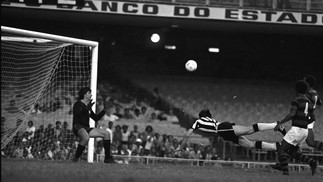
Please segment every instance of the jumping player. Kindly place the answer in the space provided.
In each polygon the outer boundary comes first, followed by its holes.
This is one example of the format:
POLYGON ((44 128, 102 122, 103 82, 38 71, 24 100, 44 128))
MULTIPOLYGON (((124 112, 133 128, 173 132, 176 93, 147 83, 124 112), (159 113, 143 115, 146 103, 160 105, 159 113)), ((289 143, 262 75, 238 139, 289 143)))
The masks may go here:
POLYGON ((85 87, 80 89, 79 94, 79 100, 74 104, 73 109, 73 133, 80 138, 80 141, 75 154, 73 161, 76 162, 78 161, 86 146, 88 142, 90 137, 103 137, 103 145, 105 152, 105 156, 104 163, 116 163, 112 157, 110 153, 110 148, 111 140, 109 131, 104 129, 96 128, 90 128, 89 123, 89 119, 92 118, 96 122, 100 120, 103 116, 105 114, 105 110, 102 110, 99 114, 95 114, 92 109, 93 104, 92 99, 91 89, 89 87, 85 87))
MULTIPOLYGON (((189 138, 194 131, 200 131, 206 134, 213 135, 218 135, 227 141, 231 141, 241 146, 248 148, 265 149, 273 151, 276 151, 278 143, 269 143, 261 141, 257 141, 253 142, 244 137, 244 135, 249 135, 258 131, 273 130, 277 125, 277 123, 257 123, 251 126, 246 126, 236 125, 235 123, 225 122, 221 123, 212 118, 211 112, 207 109, 199 111, 199 117, 192 126, 187 132, 181 142, 180 147, 176 150, 182 150, 187 142, 189 138)), ((279 126, 279 131, 284 135, 286 134, 286 130, 283 126, 279 126)))
POLYGON ((318 163, 316 160, 313 160, 300 152, 300 146, 304 143, 306 139, 308 134, 308 130, 307 128, 309 123, 312 122, 311 118, 313 110, 313 105, 311 101, 307 98, 305 94, 307 93, 308 89, 308 84, 304 80, 300 80, 295 83, 296 98, 291 102, 290 114, 289 112, 282 120, 277 122, 278 124, 275 129, 279 129, 280 125, 292 119, 292 126, 291 128, 284 137, 279 147, 278 152, 280 167, 283 172, 283 175, 289 175, 288 164, 289 158, 292 157, 296 159, 309 164, 312 171, 312 175, 316 174, 316 170, 318 163))

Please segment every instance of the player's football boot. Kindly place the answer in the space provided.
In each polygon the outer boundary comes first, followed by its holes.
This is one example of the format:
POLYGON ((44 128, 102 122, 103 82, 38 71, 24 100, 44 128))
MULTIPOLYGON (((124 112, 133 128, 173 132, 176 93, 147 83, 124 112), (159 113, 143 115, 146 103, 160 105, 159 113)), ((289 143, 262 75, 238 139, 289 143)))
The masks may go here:
MULTIPOLYGON (((285 127, 281 125, 279 125, 278 130, 278 131, 282 133, 283 136, 285 136, 286 132, 287 134, 285 127)), ((277 123, 278 125, 278 120, 277 123)))

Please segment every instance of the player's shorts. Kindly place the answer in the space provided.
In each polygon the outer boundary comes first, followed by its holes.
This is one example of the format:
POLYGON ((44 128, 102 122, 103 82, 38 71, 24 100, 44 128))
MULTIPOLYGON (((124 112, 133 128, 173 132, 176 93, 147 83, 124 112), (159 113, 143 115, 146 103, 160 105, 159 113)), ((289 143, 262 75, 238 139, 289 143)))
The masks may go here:
POLYGON ((231 141, 235 143, 236 144, 238 144, 239 140, 239 137, 235 135, 232 125, 233 126, 236 124, 234 123, 224 122, 219 124, 217 129, 218 131, 218 135, 223 138, 223 139, 227 141, 231 141))
POLYGON ((78 131, 83 128, 84 128, 89 135, 90 131, 94 128, 87 127, 80 124, 75 124, 74 123, 73 128, 72 130, 75 136, 78 136, 78 131))
POLYGON ((305 141, 308 135, 308 129, 300 128, 301 127, 292 126, 291 128, 286 134, 283 139, 288 143, 294 146, 301 146, 305 141))
POLYGON ((308 124, 307 128, 310 129, 312 129, 313 130, 315 122, 314 120, 312 123, 308 124))

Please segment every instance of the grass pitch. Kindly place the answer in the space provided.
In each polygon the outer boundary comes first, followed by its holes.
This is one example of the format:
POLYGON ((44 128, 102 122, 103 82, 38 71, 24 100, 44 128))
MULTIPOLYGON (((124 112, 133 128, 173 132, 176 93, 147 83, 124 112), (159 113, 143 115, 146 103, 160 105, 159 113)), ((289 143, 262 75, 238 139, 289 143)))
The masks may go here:
POLYGON ((116 164, 94 163, 91 164, 84 161, 76 163, 68 161, 56 161, 34 160, 24 160, 2 159, 1 166, 1 182, 50 182, 54 181, 61 182, 75 182, 128 182, 200 182, 204 181, 221 182, 239 182, 243 181, 254 182, 280 181, 289 182, 307 182, 311 181, 316 182, 322 181, 323 177, 322 171, 318 170, 318 173, 314 176, 311 175, 310 171, 296 172, 291 172, 291 176, 282 176, 281 172, 272 170, 268 168, 254 169, 246 169, 236 168, 232 166, 223 166, 219 165, 205 166, 194 166, 186 164, 153 164, 149 165, 143 164, 116 164))

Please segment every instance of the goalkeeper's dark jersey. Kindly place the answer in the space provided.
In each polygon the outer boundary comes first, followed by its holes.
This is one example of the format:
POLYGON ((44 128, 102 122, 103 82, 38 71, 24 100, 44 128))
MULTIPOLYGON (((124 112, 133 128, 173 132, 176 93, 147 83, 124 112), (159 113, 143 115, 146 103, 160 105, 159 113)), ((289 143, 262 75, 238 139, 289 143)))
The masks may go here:
POLYGON ((217 128, 220 123, 214 119, 207 117, 202 117, 198 119, 197 119, 193 125, 192 124, 192 129, 195 130, 197 130, 205 132, 209 134, 217 134, 217 128))
POLYGON ((79 100, 74 104, 73 109, 73 127, 75 124, 79 124, 83 126, 84 127, 91 127, 89 126, 89 122, 90 116, 94 121, 98 122, 97 121, 102 118, 105 113, 104 110, 100 112, 100 113, 96 115, 93 111, 88 109, 87 105, 86 105, 82 102, 79 100))
POLYGON ((296 111, 296 115, 292 118, 292 126, 294 126, 302 128, 307 128, 307 125, 311 123, 311 118, 313 114, 313 105, 311 101, 304 95, 298 95, 291 103, 291 110, 292 110, 296 111))

